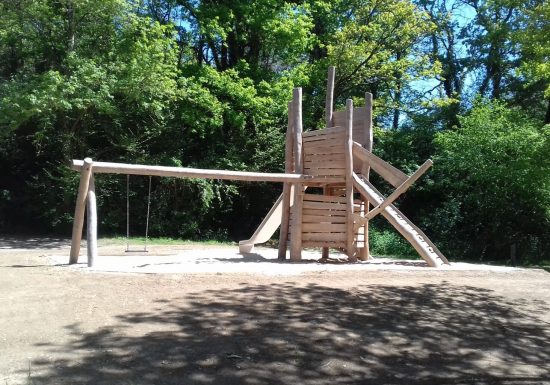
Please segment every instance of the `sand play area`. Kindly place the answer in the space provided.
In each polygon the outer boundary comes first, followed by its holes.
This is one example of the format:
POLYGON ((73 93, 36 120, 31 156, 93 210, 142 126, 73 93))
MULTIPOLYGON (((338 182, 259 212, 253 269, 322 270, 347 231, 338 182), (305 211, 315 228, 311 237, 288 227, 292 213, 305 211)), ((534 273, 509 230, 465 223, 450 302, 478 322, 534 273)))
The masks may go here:
MULTIPOLYGON (((392 270, 401 271, 480 271, 511 272, 521 270, 511 267, 456 262, 437 269, 430 268, 421 258, 408 260, 379 257, 367 262, 347 263, 347 256, 336 251, 331 251, 330 260, 321 261, 320 250, 304 249, 302 262, 296 263, 288 261, 281 262, 277 258, 277 248, 255 247, 251 253, 240 254, 237 246, 171 245, 147 245, 147 252, 141 252, 143 245, 133 245, 130 252, 125 251, 126 246, 121 244, 100 247, 99 255, 90 269, 87 265, 85 243, 83 243, 79 263, 68 268, 85 271, 131 273, 167 273, 180 274, 237 273, 286 276, 291 276, 317 272, 362 272, 392 270)), ((53 265, 66 265, 69 259, 64 249, 62 253, 53 251, 45 255, 53 265)))

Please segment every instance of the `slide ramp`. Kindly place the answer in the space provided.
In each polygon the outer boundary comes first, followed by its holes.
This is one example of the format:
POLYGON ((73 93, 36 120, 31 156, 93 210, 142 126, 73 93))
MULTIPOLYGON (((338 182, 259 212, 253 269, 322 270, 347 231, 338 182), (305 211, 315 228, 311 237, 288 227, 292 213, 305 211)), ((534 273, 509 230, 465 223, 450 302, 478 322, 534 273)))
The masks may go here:
MULTIPOLYGON (((445 264, 449 264, 448 260, 426 235, 406 217, 392 204, 384 208, 381 213, 392 225, 415 249, 418 253, 427 263, 430 267, 438 267, 445 264)), ((372 205, 376 206, 384 201, 384 196, 369 182, 361 176, 354 173, 353 176, 354 182, 354 186, 372 205)))
POLYGON ((239 253, 250 253, 253 251, 254 245, 267 242, 272 236, 281 224, 282 216, 282 205, 283 195, 281 194, 274 204, 271 209, 256 230, 250 239, 239 241, 239 253))

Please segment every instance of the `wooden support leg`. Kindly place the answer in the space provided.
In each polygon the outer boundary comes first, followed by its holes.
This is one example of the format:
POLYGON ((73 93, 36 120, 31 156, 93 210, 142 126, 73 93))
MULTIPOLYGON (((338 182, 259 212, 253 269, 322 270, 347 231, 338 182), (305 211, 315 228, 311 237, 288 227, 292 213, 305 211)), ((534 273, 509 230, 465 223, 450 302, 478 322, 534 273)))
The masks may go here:
MULTIPOLYGON (((302 237, 302 221, 303 199, 304 185, 301 183, 295 183, 293 188, 294 192, 292 211, 292 227, 290 251, 290 259, 293 261, 301 261, 302 237)), ((294 172, 300 174, 303 172, 302 148, 302 88, 295 88, 293 91, 292 109, 293 125, 293 150, 294 172)))
MULTIPOLYGON (((364 237, 364 246, 359 252, 359 259, 363 261, 367 261, 367 260, 371 259, 369 248, 369 226, 368 221, 363 225, 364 237)), ((366 201, 362 204, 364 204, 364 215, 368 214, 369 208, 369 203, 370 202, 366 201)))
MULTIPOLYGON (((278 255, 278 259, 282 260, 286 259, 286 254, 288 242, 288 236, 290 224, 290 207, 292 191, 292 185, 289 183, 285 183, 283 187, 282 211, 278 255)), ((285 173, 292 173, 294 170, 294 159, 293 155, 294 149, 294 129, 293 102, 288 102, 288 120, 285 144, 285 173)))
POLYGON ((70 254, 69 264, 73 264, 78 262, 78 260, 80 249, 85 211, 86 203, 86 198, 88 190, 93 161, 91 158, 85 158, 81 172, 74 217, 72 232, 72 238, 70 254))
POLYGON ((302 222, 303 200, 303 192, 304 190, 301 184, 298 184, 293 187, 294 192, 294 196, 292 208, 292 230, 290 242, 290 258, 292 262, 300 261, 302 257, 301 250, 302 252, 302 222))
POLYGON ((282 215, 280 230, 279 242, 278 257, 279 260, 285 260, 288 242, 288 238, 290 217, 290 211, 291 189, 291 184, 285 183, 283 188, 282 215))
MULTIPOLYGON (((335 67, 331 66, 328 70, 327 83, 327 89, 325 109, 325 122, 327 128, 332 126, 333 114, 334 85, 335 75, 335 67)), ((322 247, 322 259, 329 259, 329 247, 322 247)), ((331 192, 329 188, 325 187, 323 193, 326 195, 331 195, 331 192)))
POLYGON ((353 106, 353 101, 349 98, 346 102, 346 140, 344 153, 345 157, 346 170, 345 181, 346 210, 347 214, 346 229, 346 252, 350 262, 357 262, 357 250, 354 241, 354 221, 353 217, 354 213, 353 184, 352 176, 353 172, 352 139, 353 106))
POLYGON ((368 229, 368 224, 365 224, 364 227, 365 240, 364 241, 364 246, 360 251, 359 256, 360 260, 365 261, 372 259, 373 259, 370 254, 369 250, 368 229))
MULTIPOLYGON (((363 121, 363 129, 365 137, 363 139, 365 148, 372 153, 373 145, 372 113, 373 111, 373 95, 367 92, 365 95, 365 107, 366 115, 363 121)), ((361 251, 360 256, 361 260, 365 261, 374 258, 370 255, 369 234, 369 224, 367 221, 364 226, 364 247, 361 251)), ((363 176, 368 180, 369 178, 370 168, 368 165, 364 165, 362 171, 363 176)), ((364 206, 364 215, 368 215, 370 208, 369 202, 365 199, 364 206)))
MULTIPOLYGON (((324 259, 328 259, 329 257, 329 247, 323 247, 322 250, 322 254, 321 258, 324 259)), ((331 195, 330 193, 330 189, 325 186, 324 188, 323 186, 323 194, 326 195, 331 195)), ((332 66, 331 68, 333 68, 332 66)))
POLYGON ((95 187, 95 182, 93 173, 92 172, 90 179, 87 197, 87 247, 88 267, 93 267, 94 263, 97 258, 97 209, 95 187))

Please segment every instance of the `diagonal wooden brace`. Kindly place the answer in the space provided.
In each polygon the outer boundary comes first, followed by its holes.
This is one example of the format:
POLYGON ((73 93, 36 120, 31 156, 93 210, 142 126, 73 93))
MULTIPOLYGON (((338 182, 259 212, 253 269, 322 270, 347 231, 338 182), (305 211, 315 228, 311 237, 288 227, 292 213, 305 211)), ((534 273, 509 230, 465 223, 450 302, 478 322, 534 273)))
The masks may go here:
POLYGON ((390 205, 402 194, 417 180, 433 165, 433 161, 429 159, 423 163, 413 174, 394 190, 395 191, 391 194, 383 201, 370 211, 368 213, 365 217, 365 220, 370 220, 383 211, 386 207, 390 205))
POLYGON ((386 181, 396 188, 408 179, 408 176, 400 170, 391 165, 364 148, 358 143, 354 141, 352 149, 353 150, 354 162, 367 164, 369 166, 386 181))
MULTIPOLYGON (((427 262, 429 266, 437 267, 449 263, 445 257, 427 236, 394 206, 390 204, 381 213, 389 222, 415 249, 423 259, 427 262)), ((363 178, 354 173, 353 175, 354 181, 354 186, 360 194, 372 204, 381 204, 384 200, 382 194, 371 184, 363 178)), ((361 221, 365 218, 353 218, 357 221, 361 221)))

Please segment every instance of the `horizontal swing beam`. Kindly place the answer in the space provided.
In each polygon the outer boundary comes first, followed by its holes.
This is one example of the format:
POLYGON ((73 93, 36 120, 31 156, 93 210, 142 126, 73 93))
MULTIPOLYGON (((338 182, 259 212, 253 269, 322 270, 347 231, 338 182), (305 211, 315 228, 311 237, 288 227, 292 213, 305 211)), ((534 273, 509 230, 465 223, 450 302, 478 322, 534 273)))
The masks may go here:
MULTIPOLYGON (((321 178, 300 174, 270 173, 219 170, 191 168, 158 166, 142 165, 108 162, 93 162, 93 172, 98 173, 121 174, 155 176, 186 178, 193 178, 216 179, 245 181, 268 182, 295 182, 322 183, 327 181, 327 178, 321 178)), ((80 172, 84 164, 83 160, 72 160, 71 169, 80 172)))

